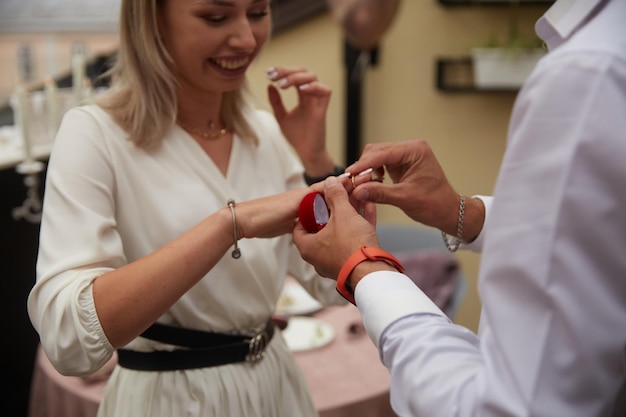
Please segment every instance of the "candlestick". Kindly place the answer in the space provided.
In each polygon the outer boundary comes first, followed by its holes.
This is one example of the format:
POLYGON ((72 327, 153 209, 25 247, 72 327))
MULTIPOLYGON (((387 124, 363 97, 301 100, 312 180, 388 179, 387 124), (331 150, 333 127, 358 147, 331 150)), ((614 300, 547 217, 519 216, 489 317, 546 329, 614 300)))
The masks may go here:
POLYGON ((60 116, 59 118, 58 101, 58 89, 56 84, 54 80, 50 77, 46 77, 44 81, 44 88, 45 92, 47 113, 48 127, 50 139, 53 139, 59 126, 60 116))
POLYGON ((46 54, 46 69, 45 73, 50 74, 54 76, 58 74, 58 54, 59 56, 56 39, 56 34, 49 34, 46 38, 46 46, 45 50, 46 54))
POLYGON ((18 165, 18 172, 24 174, 24 184, 27 188, 27 196, 20 207, 15 207, 12 211, 12 216, 14 220, 24 219, 29 222, 35 224, 40 223, 42 212, 42 202, 40 196, 40 186, 39 174, 43 169, 43 164, 37 161, 29 166, 24 172, 20 172, 20 167, 23 167, 24 163, 18 165))
POLYGON ((89 102, 92 100, 94 93, 93 89, 92 84, 89 78, 85 78, 84 81, 83 85, 82 98, 83 102, 89 102))
POLYGON ((83 91, 85 68, 85 62, 83 54, 77 51, 72 57, 72 84, 76 105, 79 105, 82 100, 83 96, 82 89, 83 91))
POLYGON ((26 164, 30 164, 34 162, 31 152, 32 152, 29 131, 28 96, 28 92, 20 79, 17 84, 15 89, 16 107, 15 117, 20 134, 21 134, 24 151, 24 161, 26 164))

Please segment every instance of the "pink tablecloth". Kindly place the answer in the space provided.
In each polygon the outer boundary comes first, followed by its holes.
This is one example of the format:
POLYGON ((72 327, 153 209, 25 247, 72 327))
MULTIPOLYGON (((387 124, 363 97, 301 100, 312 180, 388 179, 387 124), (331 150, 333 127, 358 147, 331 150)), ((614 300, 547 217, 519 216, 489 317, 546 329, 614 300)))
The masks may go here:
POLYGON ((380 362, 376 348, 362 327, 360 316, 355 306, 325 308, 314 316, 331 324, 335 331, 335 339, 329 344, 316 350, 296 352, 295 356, 309 384, 314 401, 321 417, 345 417, 349 416, 370 417, 395 416, 389 404, 389 385, 390 379, 388 371, 380 362), (357 334, 348 331, 351 325, 357 329, 357 334))
MULTIPOLYGON (((318 312, 313 316, 332 325, 335 331, 335 339, 327 345, 313 350, 296 352, 295 356, 308 382, 315 403, 321 417, 395 417, 389 404, 389 374, 379 361, 377 351, 361 326, 360 317, 356 308, 350 305, 345 307, 328 307, 318 312), (356 333, 348 331, 351 325, 357 329, 356 333)), ((38 351, 31 393, 30 417, 94 417, 107 380, 90 382, 78 377, 68 377, 60 375, 52 366, 41 349, 38 351)))
POLYGON ((103 394, 106 383, 106 379, 95 381, 78 377, 69 377, 59 374, 48 360, 43 350, 38 348, 30 394, 29 417, 91 417, 96 416, 98 406, 103 394))

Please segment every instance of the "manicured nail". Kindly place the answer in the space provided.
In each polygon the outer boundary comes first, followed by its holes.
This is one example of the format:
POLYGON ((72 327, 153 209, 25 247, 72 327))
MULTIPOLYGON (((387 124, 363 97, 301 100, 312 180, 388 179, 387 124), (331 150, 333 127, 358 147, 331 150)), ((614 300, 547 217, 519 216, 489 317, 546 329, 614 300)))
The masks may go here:
POLYGON ((273 80, 277 78, 279 74, 278 73, 277 71, 273 70, 272 71, 268 71, 267 76, 268 79, 273 80))
POLYGON ((351 173, 347 172, 345 172, 337 176, 337 178, 346 178, 351 176, 351 173))
POLYGON ((356 175, 358 176, 361 177, 359 176, 364 176, 369 174, 373 172, 373 168, 369 168, 363 171, 356 175))
POLYGON ((288 82, 289 81, 285 78, 283 78, 276 82, 276 84, 280 87, 284 87, 288 82))
POLYGON ((310 84, 306 83, 308 84, 303 84, 298 87, 299 90, 305 90, 309 88, 310 86, 310 84))

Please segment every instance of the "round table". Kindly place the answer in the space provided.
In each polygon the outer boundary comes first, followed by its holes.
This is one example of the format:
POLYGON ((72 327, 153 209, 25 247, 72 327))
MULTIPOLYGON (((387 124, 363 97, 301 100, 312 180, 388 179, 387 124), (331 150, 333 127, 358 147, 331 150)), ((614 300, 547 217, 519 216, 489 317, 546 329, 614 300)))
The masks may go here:
MULTIPOLYGON (((308 383, 314 401, 321 417, 346 417, 350 416, 371 417, 395 417, 389 403, 389 387, 390 377, 387 370, 380 362, 377 350, 362 327, 362 323, 358 310, 352 305, 341 307, 325 307, 311 316, 332 325, 336 337, 326 345, 312 350, 295 352, 294 355, 308 383)), ((39 348, 34 372, 29 413, 29 417, 94 417, 106 385, 106 378, 87 378, 63 376, 54 369, 41 348, 39 348)))

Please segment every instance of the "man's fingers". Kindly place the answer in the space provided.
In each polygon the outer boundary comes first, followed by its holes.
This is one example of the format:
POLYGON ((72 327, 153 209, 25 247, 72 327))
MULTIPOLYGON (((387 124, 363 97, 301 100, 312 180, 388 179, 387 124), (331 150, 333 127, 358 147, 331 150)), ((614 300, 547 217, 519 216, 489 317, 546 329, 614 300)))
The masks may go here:
POLYGON ((343 203, 342 202, 349 204, 347 191, 343 185, 340 180, 335 177, 328 177, 324 182, 324 197, 326 202, 328 206, 331 211, 340 209, 340 207, 343 203))
POLYGON ((373 226, 376 227, 376 204, 372 202, 366 202, 364 205, 362 216, 373 226))
POLYGON ((362 184, 358 185, 352 193, 352 197, 358 201, 362 202, 367 201, 384 204, 386 204, 385 191, 388 187, 392 187, 392 185, 384 184, 377 182, 369 181, 362 184))

